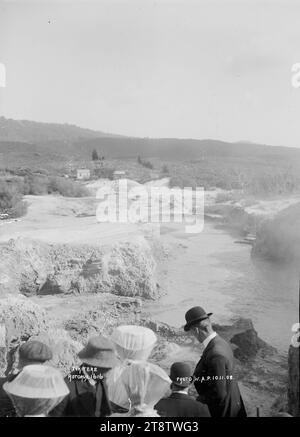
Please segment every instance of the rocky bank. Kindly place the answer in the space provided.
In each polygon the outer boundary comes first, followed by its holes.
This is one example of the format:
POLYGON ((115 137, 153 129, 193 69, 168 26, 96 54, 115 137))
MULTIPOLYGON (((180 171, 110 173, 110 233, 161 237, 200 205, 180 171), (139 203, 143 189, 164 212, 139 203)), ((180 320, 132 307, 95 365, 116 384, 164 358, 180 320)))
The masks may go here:
POLYGON ((0 244, 0 297, 9 294, 22 294, 28 296, 36 295, 98 293, 107 292, 119 295, 132 296, 140 296, 145 298, 154 299, 158 297, 159 293, 156 280, 156 264, 149 245, 144 238, 133 242, 118 242, 111 245, 65 244, 50 244, 37 240, 19 238, 0 244))

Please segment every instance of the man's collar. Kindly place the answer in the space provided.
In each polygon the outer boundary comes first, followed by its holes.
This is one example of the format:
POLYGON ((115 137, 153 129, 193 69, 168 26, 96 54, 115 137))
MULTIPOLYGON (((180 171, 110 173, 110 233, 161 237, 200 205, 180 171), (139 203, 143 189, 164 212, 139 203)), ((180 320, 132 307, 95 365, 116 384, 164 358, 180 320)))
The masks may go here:
POLYGON ((216 332, 212 332, 202 343, 204 347, 205 350, 206 348, 212 339, 216 337, 217 333, 216 332))
POLYGON ((176 391, 172 391, 172 394, 183 394, 188 395, 188 393, 186 391, 182 390, 178 390, 176 391))

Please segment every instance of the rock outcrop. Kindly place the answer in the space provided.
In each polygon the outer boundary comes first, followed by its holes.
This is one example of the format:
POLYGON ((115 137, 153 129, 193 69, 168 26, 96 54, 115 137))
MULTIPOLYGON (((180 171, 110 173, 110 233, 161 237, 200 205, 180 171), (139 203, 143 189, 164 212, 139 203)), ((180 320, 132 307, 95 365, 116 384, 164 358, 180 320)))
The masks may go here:
POLYGON ((141 311, 141 301, 135 298, 114 296, 111 295, 99 302, 91 302, 91 305, 87 302, 84 309, 73 317, 66 320, 63 325, 64 329, 68 332, 72 339, 79 341, 86 342, 90 336, 101 333, 108 336, 110 335, 114 327, 119 325, 138 324, 141 311))
POLYGON ((37 294, 41 295, 63 293, 92 293, 107 292, 119 295, 130 296, 140 296, 146 298, 153 299, 157 297, 159 293, 155 277, 156 264, 149 245, 144 239, 133 242, 121 242, 111 246, 103 246, 51 244, 25 239, 16 239, 0 246, 0 295, 21 293, 27 296, 37 294))
POLYGON ((254 328, 252 320, 250 319, 239 318, 231 325, 226 326, 214 325, 214 329, 222 335, 225 339, 231 343, 233 348, 234 356, 241 361, 246 361, 250 359, 255 358, 259 352, 263 355, 267 355, 272 354, 276 352, 276 348, 273 347, 259 338, 257 331, 254 328))
MULTIPOLYGON (((251 319, 238 318, 232 325, 223 325, 213 324, 213 328, 226 340, 231 343, 235 357, 241 361, 253 359, 257 356, 258 352, 262 355, 269 355, 275 353, 276 349, 260 339, 256 331, 253 326, 251 319)), ((151 319, 145 319, 141 321, 143 325, 148 327, 161 336, 169 339, 179 344, 187 346, 194 345, 198 343, 192 335, 187 334, 180 328, 171 327, 167 324, 155 321, 151 319)))
POLYGON ((233 202, 226 202, 224 203, 218 203, 210 205, 205 208, 206 214, 208 214, 208 219, 212 219, 213 217, 224 226, 239 235, 244 236, 250 232, 254 232, 256 228, 258 223, 262 219, 246 212, 245 208, 233 202))
POLYGON ((300 397, 299 388, 300 384, 299 375, 299 347, 294 347, 296 346, 291 345, 289 349, 288 362, 289 373, 288 374, 288 410, 291 415, 299 417, 300 415, 300 402, 299 395, 300 397))
POLYGON ((47 318, 45 311, 29 299, 23 296, 10 296, 0 300, 0 324, 1 330, 0 355, 0 376, 5 376, 13 369, 18 366, 18 349, 21 344, 29 340, 37 340, 41 341, 49 346, 53 353, 53 359, 49 363, 61 369, 65 375, 70 370, 71 366, 78 365, 79 361, 77 354, 82 347, 81 343, 71 338, 68 332, 60 328, 56 328, 51 320, 47 318))
POLYGON ((0 356, 0 376, 4 376, 14 365, 17 361, 16 353, 20 344, 48 329, 49 325, 45 311, 25 297, 23 296, 10 296, 0 300, 0 323, 1 331, 0 356))

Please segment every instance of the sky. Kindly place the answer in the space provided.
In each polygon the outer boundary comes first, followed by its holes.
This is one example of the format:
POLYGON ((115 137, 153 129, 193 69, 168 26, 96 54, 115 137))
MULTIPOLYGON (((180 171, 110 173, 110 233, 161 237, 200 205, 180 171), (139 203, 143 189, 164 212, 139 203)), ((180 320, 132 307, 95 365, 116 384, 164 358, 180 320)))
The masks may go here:
POLYGON ((50 122, 69 123, 106 132, 143 137, 211 138, 229 141, 251 141, 266 144, 300 147, 300 89, 292 86, 292 66, 300 61, 300 1, 296 0, 118 0, 52 1, 0 0, 0 77, 5 65, 6 80, 0 78, 0 115, 10 118, 50 122))

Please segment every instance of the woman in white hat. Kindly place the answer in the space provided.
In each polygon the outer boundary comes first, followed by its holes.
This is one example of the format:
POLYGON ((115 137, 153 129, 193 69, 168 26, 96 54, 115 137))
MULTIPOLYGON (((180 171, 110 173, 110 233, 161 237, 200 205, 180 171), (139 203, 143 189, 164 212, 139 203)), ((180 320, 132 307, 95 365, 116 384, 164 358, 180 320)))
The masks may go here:
POLYGON ((124 370, 121 377, 122 383, 125 388, 130 407, 128 412, 124 414, 116 413, 112 416, 135 417, 158 417, 159 415, 154 408, 156 404, 166 393, 169 389, 171 382, 171 380, 165 371, 158 366, 149 362, 135 361, 124 370))
POLYGON ((3 388, 11 399, 14 405, 16 412, 19 417, 28 416, 32 416, 36 417, 41 416, 47 416, 52 409, 62 401, 69 392, 69 390, 60 371, 52 367, 44 365, 33 364, 25 366, 15 379, 10 382, 6 382, 3 386, 3 388))
POLYGON ((125 370, 134 363, 141 363, 146 364, 149 357, 157 341, 157 338, 154 332, 150 329, 145 327, 132 325, 125 325, 115 328, 111 336, 111 340, 115 345, 116 351, 121 361, 121 364, 110 371, 107 376, 108 395, 114 412, 127 412, 130 408, 130 402, 128 397, 128 393, 124 384, 122 376, 125 370))

